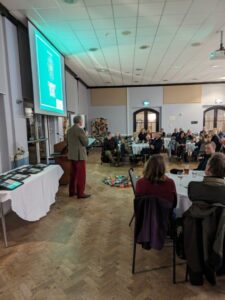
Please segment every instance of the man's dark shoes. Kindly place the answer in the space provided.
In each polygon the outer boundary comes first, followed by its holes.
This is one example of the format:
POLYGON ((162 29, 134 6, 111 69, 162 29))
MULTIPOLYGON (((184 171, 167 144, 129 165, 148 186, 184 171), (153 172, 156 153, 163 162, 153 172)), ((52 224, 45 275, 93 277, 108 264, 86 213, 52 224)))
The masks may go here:
POLYGON ((92 196, 89 194, 85 194, 81 196, 78 196, 78 199, 83 199, 90 198, 92 196))

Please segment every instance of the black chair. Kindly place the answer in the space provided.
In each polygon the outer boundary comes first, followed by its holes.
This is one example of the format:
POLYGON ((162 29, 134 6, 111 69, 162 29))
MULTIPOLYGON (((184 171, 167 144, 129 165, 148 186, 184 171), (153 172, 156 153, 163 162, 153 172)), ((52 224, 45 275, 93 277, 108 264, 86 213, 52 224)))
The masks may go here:
MULTIPOLYGON (((152 225, 151 215, 153 211, 159 210, 157 216, 155 216, 156 220, 158 217, 158 223, 156 227, 157 228, 161 227, 161 233, 163 230, 165 237, 165 242, 168 226, 168 220, 172 210, 173 209, 172 204, 156 197, 152 196, 143 196, 141 197, 135 197, 134 202, 134 207, 135 225, 134 230, 133 251, 132 274, 136 273, 135 272, 136 253, 136 249, 137 243, 142 244, 142 248, 146 244, 145 240, 149 238, 151 228, 153 228, 152 225), (166 223, 162 224, 162 219, 164 219, 166 223), (143 228, 142 226, 140 230, 140 223, 142 223, 143 228), (143 243, 140 242, 143 238, 143 243)), ((172 246, 173 250, 172 259, 172 280, 175 285, 176 281, 176 223, 173 217, 172 236, 172 246)), ((157 235, 157 232, 154 232, 153 236, 152 241, 148 242, 151 247, 157 249, 157 245, 156 245, 154 240, 157 235)), ((171 266, 162 266, 157 269, 163 269, 171 266)), ((156 270, 153 269, 149 271, 156 270)))
MULTIPOLYGON (((130 168, 128 172, 130 179, 134 194, 135 196, 136 188, 137 178, 134 172, 133 168, 130 168)), ((133 214, 131 219, 129 223, 129 225, 130 227, 134 219, 134 214, 133 214)))

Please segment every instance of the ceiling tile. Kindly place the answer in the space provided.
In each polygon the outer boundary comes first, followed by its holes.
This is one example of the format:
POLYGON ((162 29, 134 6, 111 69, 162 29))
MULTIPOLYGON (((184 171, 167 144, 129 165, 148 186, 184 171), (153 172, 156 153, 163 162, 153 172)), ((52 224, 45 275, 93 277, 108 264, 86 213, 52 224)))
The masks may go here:
POLYGON ((113 16, 112 9, 111 5, 105 5, 103 6, 89 6, 88 8, 88 12, 90 16, 91 19, 101 19, 103 15, 104 17, 105 18, 112 18, 113 16))
POLYGON ((151 2, 153 3, 141 4, 140 3, 139 10, 139 16, 144 17, 161 15, 164 4, 164 2, 151 2))
POLYGON ((137 16, 137 12, 138 6, 137 4, 131 4, 127 5, 113 5, 113 7, 114 17, 117 18, 125 17, 125 18, 129 16, 130 17, 135 17, 137 16))

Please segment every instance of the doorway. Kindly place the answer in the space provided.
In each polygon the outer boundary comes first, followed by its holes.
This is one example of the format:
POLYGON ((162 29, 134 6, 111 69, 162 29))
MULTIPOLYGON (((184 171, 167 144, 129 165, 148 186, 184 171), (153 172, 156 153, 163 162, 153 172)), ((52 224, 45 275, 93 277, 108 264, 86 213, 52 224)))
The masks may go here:
POLYGON ((155 132, 159 131, 159 112, 155 110, 151 109, 141 109, 133 113, 133 128, 134 132, 140 132, 143 127, 146 130, 150 130, 151 132, 155 132))
POLYGON ((206 130, 211 130, 215 128, 222 130, 224 133, 225 131, 225 106, 214 106, 212 107, 211 107, 205 111, 204 112, 204 125, 206 128, 206 130))

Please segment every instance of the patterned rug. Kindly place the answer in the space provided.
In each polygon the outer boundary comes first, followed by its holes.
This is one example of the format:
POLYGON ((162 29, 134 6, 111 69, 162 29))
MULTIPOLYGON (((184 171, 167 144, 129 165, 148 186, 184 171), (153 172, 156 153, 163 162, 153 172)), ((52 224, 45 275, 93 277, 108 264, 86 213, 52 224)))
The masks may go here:
POLYGON ((131 183, 129 177, 127 176, 121 175, 117 175, 119 176, 110 177, 106 177, 103 179, 103 183, 112 187, 124 188, 131 187, 131 183))

